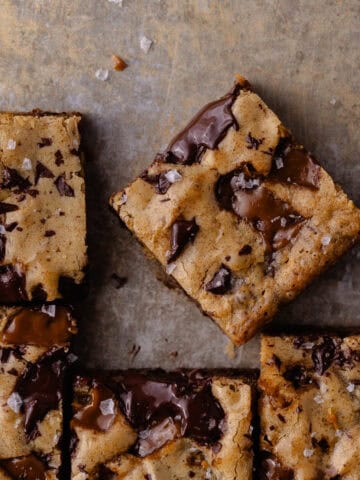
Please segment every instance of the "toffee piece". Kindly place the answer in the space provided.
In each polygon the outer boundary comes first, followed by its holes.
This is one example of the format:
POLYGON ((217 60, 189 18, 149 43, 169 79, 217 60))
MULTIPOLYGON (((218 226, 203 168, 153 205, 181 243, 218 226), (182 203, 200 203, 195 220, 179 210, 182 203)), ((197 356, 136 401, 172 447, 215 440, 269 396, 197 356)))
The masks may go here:
POLYGON ((1 195, 0 210, 0 304, 12 304, 29 301, 43 302, 71 296, 71 300, 80 293, 87 261, 85 207, 85 194, 83 168, 78 152, 80 141, 78 126, 81 119, 80 114, 57 114, 35 111, 31 113, 0 113, 0 191, 1 195), (73 292, 63 286, 65 281, 65 286, 71 283, 73 292))
POLYGON ((323 479, 328 480, 351 480, 360 477, 359 411, 360 345, 360 335, 342 337, 335 335, 314 335, 295 336, 285 335, 263 336, 261 342, 261 373, 259 383, 260 391, 259 412, 261 424, 260 445, 260 479, 311 480, 323 479))
POLYGON ((76 323, 71 308, 49 304, 30 308, 24 307, 0 308, 0 478, 39 480, 54 480, 58 478, 61 464, 61 439, 63 431, 63 399, 64 377, 68 366, 72 359, 68 352, 71 337, 76 331, 76 323))
POLYGON ((253 377, 240 376, 239 372, 213 373, 198 371, 181 371, 169 373, 158 371, 134 371, 114 373, 110 375, 79 375, 74 381, 74 392, 73 417, 71 421, 72 437, 72 479, 79 480, 85 478, 92 480, 105 478, 142 480, 149 477, 153 480, 167 479, 207 478, 211 479, 232 478, 251 480, 252 467, 252 447, 251 434, 253 377))
POLYGON ((110 204, 126 225, 207 315, 214 319, 235 344, 243 344, 274 316, 280 305, 293 299, 319 274, 359 240, 360 224, 360 212, 310 153, 294 139, 278 118, 252 89, 246 80, 240 77, 232 91, 219 100, 206 106, 155 160, 145 173, 136 179, 125 190, 111 196, 110 204))

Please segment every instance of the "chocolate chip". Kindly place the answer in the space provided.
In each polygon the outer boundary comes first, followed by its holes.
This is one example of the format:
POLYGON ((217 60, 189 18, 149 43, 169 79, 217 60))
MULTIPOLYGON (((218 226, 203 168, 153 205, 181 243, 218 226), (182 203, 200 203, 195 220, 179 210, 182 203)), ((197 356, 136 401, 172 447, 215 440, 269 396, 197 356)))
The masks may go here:
POLYGON ((200 160, 201 156, 206 149, 215 149, 224 137, 231 126, 238 130, 238 123, 232 111, 232 106, 241 91, 241 86, 236 84, 232 91, 224 97, 205 106, 176 137, 172 140, 165 153, 157 156, 156 158, 168 163, 183 164, 189 165, 200 160))
POLYGON ((39 191, 36 189, 29 189, 25 192, 27 193, 34 198, 39 194, 39 191))
POLYGON ((127 282, 127 277, 119 276, 118 274, 114 273, 111 276, 112 279, 115 280, 116 283, 115 288, 118 289, 122 288, 127 282))
POLYGON ((264 139, 265 138, 258 139, 252 136, 251 132, 249 132, 246 138, 246 142, 248 143, 247 148, 249 149, 253 149, 258 150, 259 146, 263 143, 264 139))
POLYGON ((141 176, 142 179, 148 183, 149 183, 155 187, 155 191, 159 194, 165 194, 168 190, 172 184, 169 182, 165 175, 166 171, 159 174, 149 175, 147 169, 141 176))
POLYGON ((22 177, 16 170, 8 167, 4 167, 3 172, 3 179, 1 185, 2 188, 10 189, 15 187, 19 189, 19 192, 23 192, 27 190, 31 185, 30 181, 26 178, 22 177))
POLYGON ((19 207, 16 205, 3 202, 0 202, 0 214, 3 214, 11 212, 18 210, 19 207))
POLYGON ((17 227, 18 223, 19 222, 13 222, 9 224, 7 224, 5 225, 5 229, 7 232, 11 232, 17 227))
POLYGON ((249 245, 248 244, 244 245, 241 249, 240 248, 239 255, 243 256, 241 255, 247 255, 252 253, 252 247, 249 245))
POLYGON ((215 273, 213 277, 205 286, 205 290, 218 295, 228 293, 232 286, 232 275, 230 270, 226 266, 222 264, 219 270, 215 273))
POLYGON ((319 375, 323 375, 328 368, 330 367, 334 360, 337 350, 336 345, 333 340, 329 337, 324 337, 323 341, 320 345, 314 346, 312 354, 312 358, 314 365, 315 370, 319 375))
POLYGON ((0 302, 5 303, 16 303, 29 300, 28 299, 25 287, 25 277, 23 273, 18 271, 13 265, 0 265, 0 302))
POLYGON ((169 263, 175 260, 183 250, 190 241, 194 241, 194 239, 199 230, 199 227, 196 222, 194 217, 191 221, 183 220, 179 220, 174 222, 171 228, 170 250, 168 253, 168 257, 167 262, 169 263))
POLYGON ((64 163, 63 156, 60 150, 57 150, 55 153, 55 163, 58 167, 59 166, 64 163))
POLYGON ((54 174, 51 172, 49 168, 48 168, 43 164, 41 162, 37 161, 35 172, 35 184, 36 186, 40 178, 54 178, 54 174))
POLYGON ((39 283, 33 287, 31 291, 31 295, 32 301, 41 302, 45 302, 47 299, 47 293, 44 287, 41 283, 39 283))
POLYGON ((41 148, 49 146, 53 143, 51 138, 48 138, 42 137, 40 142, 37 143, 38 147, 41 148))
POLYGON ((309 373, 304 366, 300 365, 295 365, 290 367, 284 372, 283 376, 286 380, 291 382, 296 389, 312 383, 312 379, 309 373))
POLYGON ((73 196, 75 196, 73 188, 65 181, 65 174, 61 174, 63 175, 58 176, 54 183, 56 185, 57 189, 61 196, 75 197, 73 196))
POLYGON ((46 230, 44 236, 47 237, 51 237, 57 234, 56 233, 54 230, 46 230))

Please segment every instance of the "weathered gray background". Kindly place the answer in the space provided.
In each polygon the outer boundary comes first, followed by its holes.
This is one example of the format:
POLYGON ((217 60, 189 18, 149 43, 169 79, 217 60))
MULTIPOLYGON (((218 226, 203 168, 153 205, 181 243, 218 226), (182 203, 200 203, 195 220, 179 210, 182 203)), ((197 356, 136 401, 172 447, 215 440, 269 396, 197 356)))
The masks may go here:
MULTIPOLYGON (((90 296, 83 308, 84 312, 77 348, 89 365, 108 367, 147 366, 171 368, 179 366, 220 366, 231 365, 254 366, 258 364, 258 339, 253 340, 240 350, 233 362, 224 353, 227 340, 210 320, 202 316, 194 305, 179 292, 169 289, 156 279, 157 268, 143 255, 140 248, 108 210, 107 200, 110 193, 122 187, 148 164, 157 152, 200 106, 227 91, 232 83, 234 74, 240 72, 249 78, 263 97, 308 148, 312 150, 358 204, 360 199, 359 127, 360 113, 359 92, 360 70, 360 4, 358 0, 262 0, 158 0, 123 0, 123 6, 104 0, 0 0, 0 108, 4 110, 28 110, 37 107, 48 110, 79 110, 86 115, 84 139, 87 154, 89 235, 92 285, 90 296), (111 53, 117 53, 129 62, 129 68, 122 72, 111 71, 111 53), (128 277, 128 283, 117 291, 110 277, 113 272, 128 277), (147 56, 140 48, 139 40, 143 34, 155 41, 147 56), (98 68, 110 69, 109 79, 105 81, 98 80, 94 75, 98 68), (141 346, 136 356, 131 352, 141 346)), ((360 259, 355 250, 313 285, 296 301, 282 310, 277 321, 331 325, 360 324, 360 259)))

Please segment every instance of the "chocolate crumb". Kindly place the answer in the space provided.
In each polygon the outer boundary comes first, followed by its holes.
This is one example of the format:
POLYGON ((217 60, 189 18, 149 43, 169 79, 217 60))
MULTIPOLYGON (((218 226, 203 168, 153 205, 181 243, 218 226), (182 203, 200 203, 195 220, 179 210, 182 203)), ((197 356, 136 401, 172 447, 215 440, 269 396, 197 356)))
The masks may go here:
POLYGON ((122 288, 127 282, 128 281, 127 277, 119 276, 118 274, 114 273, 111 276, 112 279, 115 280, 115 288, 118 289, 122 288))
POLYGON ((62 152, 59 150, 58 149, 55 153, 55 163, 58 167, 59 166, 64 163, 62 152))
POLYGON ((251 254, 252 252, 252 247, 249 245, 247 244, 245 245, 240 249, 239 254, 240 256, 245 255, 251 254))
POLYGON ((61 174, 63 175, 58 176, 54 183, 57 188, 57 189, 61 196, 75 197, 73 196, 75 196, 73 188, 65 181, 65 174, 61 174))
POLYGON ((46 230, 44 236, 47 237, 51 237, 57 234, 56 233, 54 230, 46 230))
POLYGON ((52 145, 52 143, 53 143, 51 138, 48 138, 42 137, 40 142, 37 143, 38 147, 41 148, 52 145))
POLYGON ((36 186, 40 178, 54 178, 54 174, 43 164, 41 162, 37 161, 35 172, 35 184, 36 186))
POLYGON ((128 67, 127 63, 119 56, 114 54, 112 55, 113 69, 117 71, 122 71, 128 67))

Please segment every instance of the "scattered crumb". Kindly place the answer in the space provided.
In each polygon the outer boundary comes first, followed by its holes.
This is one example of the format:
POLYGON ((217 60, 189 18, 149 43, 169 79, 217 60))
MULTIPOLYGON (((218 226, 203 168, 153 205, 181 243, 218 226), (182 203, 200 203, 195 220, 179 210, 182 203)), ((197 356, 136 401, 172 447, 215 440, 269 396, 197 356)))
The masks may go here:
POLYGON ((106 81, 107 80, 109 75, 109 71, 107 69, 103 69, 99 68, 101 69, 96 70, 95 74, 96 78, 102 81, 106 81))
POLYGON ((129 354, 132 358, 133 361, 135 358, 139 353, 141 349, 141 346, 139 345, 133 344, 132 348, 129 352, 129 354))
POLYGON ((335 106, 337 102, 336 98, 332 98, 329 103, 333 106, 335 106))
POLYGON ((176 351, 172 351, 174 352, 170 352, 170 356, 174 358, 177 358, 178 356, 178 352, 176 351))
POLYGON ((113 273, 111 276, 111 277, 115 282, 115 288, 118 289, 122 288, 127 282, 127 277, 123 277, 118 275, 119 274, 113 273))
POLYGON ((117 71, 122 71, 128 67, 127 63, 120 57, 117 55, 114 54, 112 55, 113 69, 117 71))
POLYGON ((234 360, 236 356, 237 352, 235 345, 230 341, 229 341, 226 346, 225 349, 225 353, 230 360, 234 360))
POLYGON ((153 43, 153 41, 147 37, 145 36, 141 36, 140 39, 140 47, 144 52, 146 54, 148 53, 153 43))

